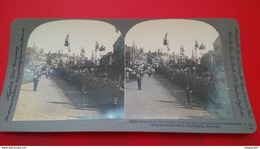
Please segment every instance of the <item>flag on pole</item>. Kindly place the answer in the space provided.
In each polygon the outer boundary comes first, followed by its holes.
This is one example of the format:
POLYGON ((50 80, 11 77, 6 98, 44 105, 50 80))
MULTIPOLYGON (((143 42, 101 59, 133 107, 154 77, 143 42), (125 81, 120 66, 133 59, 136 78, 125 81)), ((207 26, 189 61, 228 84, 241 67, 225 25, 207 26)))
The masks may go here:
POLYGON ((167 34, 166 32, 164 39, 163 40, 163 45, 167 46, 168 45, 167 34))
POLYGON ((205 45, 203 43, 199 46, 199 50, 204 50, 205 49, 205 45))
POLYGON ((81 49, 80 55, 83 57, 85 52, 85 50, 82 46, 81 49))
POLYGON ((105 47, 102 45, 99 49, 99 51, 105 51, 105 47))
POLYGON ((85 53, 85 50, 82 46, 81 49, 81 53, 85 53))
POLYGON ((195 51, 198 47, 198 42, 195 38, 195 51))
POLYGON ((183 55, 185 51, 184 48, 184 46, 180 46, 180 55, 183 55))
POLYGON ((69 34, 67 34, 67 38, 66 36, 64 47, 65 46, 69 47, 69 34))
POLYGON ((98 50, 99 49, 99 45, 97 41, 96 42, 95 50, 98 50))

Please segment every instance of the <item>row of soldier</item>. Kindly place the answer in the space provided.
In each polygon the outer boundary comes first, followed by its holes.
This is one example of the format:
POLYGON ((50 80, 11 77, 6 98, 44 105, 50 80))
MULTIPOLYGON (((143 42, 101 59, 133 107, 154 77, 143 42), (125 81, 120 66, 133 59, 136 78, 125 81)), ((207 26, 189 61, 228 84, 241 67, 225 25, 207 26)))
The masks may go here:
POLYGON ((112 78, 107 74, 112 73, 105 70, 107 69, 102 70, 104 71, 98 70, 91 72, 88 70, 82 71, 78 71, 67 69, 63 69, 63 75, 64 79, 68 81, 69 85, 74 85, 77 89, 81 90, 81 98, 89 98, 94 101, 100 105, 105 105, 122 106, 123 104, 124 92, 123 79, 121 75, 117 78, 112 78))
POLYGON ((178 69, 172 69, 165 67, 160 67, 160 66, 156 68, 156 72, 171 80, 172 84, 175 85, 175 84, 182 88, 183 89, 187 90, 187 85, 189 89, 189 91, 192 91, 191 94, 194 97, 201 100, 206 101, 207 97, 214 91, 215 84, 215 80, 209 72, 204 72, 194 71, 193 68, 189 67, 178 69))

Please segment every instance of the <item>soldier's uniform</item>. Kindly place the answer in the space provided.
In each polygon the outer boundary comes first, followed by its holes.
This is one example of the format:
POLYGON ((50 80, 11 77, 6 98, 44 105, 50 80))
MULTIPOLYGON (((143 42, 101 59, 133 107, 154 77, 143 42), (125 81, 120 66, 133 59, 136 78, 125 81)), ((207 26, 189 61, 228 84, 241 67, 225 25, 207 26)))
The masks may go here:
POLYGON ((142 79, 143 78, 139 77, 137 78, 138 90, 141 90, 141 85, 142 81, 141 83, 142 79))

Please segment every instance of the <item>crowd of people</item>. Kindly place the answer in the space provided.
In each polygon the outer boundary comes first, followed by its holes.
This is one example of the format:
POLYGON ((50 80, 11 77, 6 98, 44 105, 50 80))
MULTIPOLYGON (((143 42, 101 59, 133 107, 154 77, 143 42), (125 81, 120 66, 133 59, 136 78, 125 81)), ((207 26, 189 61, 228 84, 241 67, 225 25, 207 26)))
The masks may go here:
POLYGON ((222 117, 232 117, 233 113, 231 106, 231 102, 229 95, 229 89, 227 85, 225 74, 223 67, 216 65, 205 65, 189 66, 185 65, 178 68, 171 69, 170 67, 160 67, 156 68, 156 72, 163 75, 172 81, 173 85, 177 85, 185 90, 187 97, 187 103, 190 104, 194 98, 201 100, 203 105, 208 111, 222 117))
POLYGON ((96 103, 100 105, 110 105, 116 107, 121 107, 125 104, 123 103, 124 95, 124 80, 123 76, 120 71, 120 68, 115 66, 107 67, 109 66, 98 66, 94 67, 84 68, 72 69, 63 67, 61 70, 62 72, 63 78, 67 81, 69 86, 73 86, 77 88, 77 89, 81 91, 81 101, 85 100, 84 99, 84 98, 88 98, 92 100, 96 103))
POLYGON ((171 80, 171 81, 173 85, 177 85, 187 91, 187 101, 189 101, 189 98, 192 96, 205 102, 207 102, 207 100, 208 96, 212 94, 214 92, 215 88, 215 84, 216 80, 210 72, 211 71, 206 71, 205 72, 206 68, 201 68, 193 66, 183 66, 176 68, 172 68, 164 66, 160 66, 155 68, 156 72, 171 80))

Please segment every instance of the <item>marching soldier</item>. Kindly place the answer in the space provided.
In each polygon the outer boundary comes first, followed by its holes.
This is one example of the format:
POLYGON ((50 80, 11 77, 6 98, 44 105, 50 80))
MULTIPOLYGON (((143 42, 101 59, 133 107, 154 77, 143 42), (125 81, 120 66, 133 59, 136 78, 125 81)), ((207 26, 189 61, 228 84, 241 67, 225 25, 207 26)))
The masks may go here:
POLYGON ((150 78, 152 74, 152 70, 150 69, 149 68, 148 73, 149 78, 150 78))
POLYGON ((39 80, 37 76, 34 76, 33 83, 33 91, 37 91, 37 88, 39 80))
POLYGON ((190 85, 188 84, 186 88, 187 102, 186 104, 190 107, 191 107, 191 100, 192 102, 191 97, 192 91, 190 89, 190 85))
POLYGON ((142 78, 140 77, 137 78, 138 90, 142 90, 141 89, 142 78))
POLYGON ((87 89, 86 84, 85 84, 82 89, 81 92, 81 99, 79 105, 82 106, 83 106, 83 105, 86 101, 87 93, 87 89))

